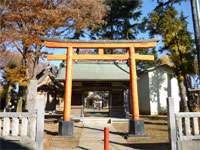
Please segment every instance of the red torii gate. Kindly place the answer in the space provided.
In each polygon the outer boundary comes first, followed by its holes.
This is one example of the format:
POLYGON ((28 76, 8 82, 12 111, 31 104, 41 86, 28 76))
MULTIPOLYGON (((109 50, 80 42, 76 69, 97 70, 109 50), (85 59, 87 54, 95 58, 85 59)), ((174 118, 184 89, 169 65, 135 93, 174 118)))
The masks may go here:
MULTIPOLYGON (((132 110, 132 119, 130 123, 130 132, 134 134, 141 134, 137 126, 139 125, 143 126, 143 122, 140 122, 139 117, 139 105, 138 100, 137 81, 136 64, 136 60, 144 60, 149 61, 154 60, 154 56, 152 55, 141 55, 134 52, 138 49, 151 48, 155 47, 157 43, 157 39, 141 40, 93 40, 89 41, 77 40, 65 40, 49 39, 44 41, 47 48, 64 48, 68 49, 66 55, 48 55, 48 60, 66 60, 66 76, 65 85, 64 108, 64 113, 63 111, 64 118, 64 122, 69 122, 70 120, 71 103, 72 89, 72 76, 73 61, 76 60, 113 60, 111 61, 120 60, 127 60, 129 61, 130 69, 130 88, 131 92, 132 110), (98 49, 98 54, 74 54, 73 52, 73 48, 77 48, 98 49), (107 49, 105 48, 115 49, 117 48, 128 49, 128 53, 122 54, 104 54, 104 49, 107 49), (136 128, 132 130, 131 128, 136 128)), ((62 133, 66 135, 67 135, 66 131, 62 131, 66 133, 62 133)))

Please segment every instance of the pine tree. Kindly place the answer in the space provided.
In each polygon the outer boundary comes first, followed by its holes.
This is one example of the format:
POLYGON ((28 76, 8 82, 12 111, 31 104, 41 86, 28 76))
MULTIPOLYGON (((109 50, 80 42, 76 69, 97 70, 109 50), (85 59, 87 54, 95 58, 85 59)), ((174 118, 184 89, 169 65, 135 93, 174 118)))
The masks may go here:
POLYGON ((139 25, 138 20, 141 15, 141 11, 140 9, 142 5, 142 4, 141 0, 106 0, 106 2, 105 2, 108 7, 108 11, 106 17, 104 18, 105 22, 101 27, 94 31, 93 32, 93 38, 112 39, 135 39, 136 35, 138 32, 138 27, 139 25))

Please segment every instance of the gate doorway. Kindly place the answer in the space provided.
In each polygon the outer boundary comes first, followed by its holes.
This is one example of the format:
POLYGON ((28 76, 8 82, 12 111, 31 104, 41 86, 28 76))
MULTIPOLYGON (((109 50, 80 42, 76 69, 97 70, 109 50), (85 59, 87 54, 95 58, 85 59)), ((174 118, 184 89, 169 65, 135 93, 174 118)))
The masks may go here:
POLYGON ((110 108, 111 104, 110 93, 109 91, 86 91, 85 93, 84 91, 83 102, 83 108, 84 116, 89 117, 110 117, 110 108))

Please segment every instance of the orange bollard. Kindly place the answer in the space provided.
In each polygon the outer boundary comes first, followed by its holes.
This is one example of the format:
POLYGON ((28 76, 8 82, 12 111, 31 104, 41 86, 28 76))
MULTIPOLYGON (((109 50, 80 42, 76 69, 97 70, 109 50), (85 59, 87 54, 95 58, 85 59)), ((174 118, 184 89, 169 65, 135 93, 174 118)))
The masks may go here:
POLYGON ((109 128, 105 127, 104 130, 104 150, 109 150, 110 149, 109 146, 109 128))

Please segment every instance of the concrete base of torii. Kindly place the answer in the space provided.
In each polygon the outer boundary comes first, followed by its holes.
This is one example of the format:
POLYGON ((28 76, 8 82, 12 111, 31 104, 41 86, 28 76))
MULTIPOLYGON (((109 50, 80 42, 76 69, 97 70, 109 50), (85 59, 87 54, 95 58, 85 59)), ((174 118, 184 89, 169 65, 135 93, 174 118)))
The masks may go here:
POLYGON ((73 137, 74 131, 74 125, 73 121, 69 121, 59 120, 59 130, 58 134, 61 136, 64 136, 73 137))
POLYGON ((129 120, 129 131, 128 136, 143 136, 144 134, 144 121, 142 120, 131 120, 133 119, 129 120))

